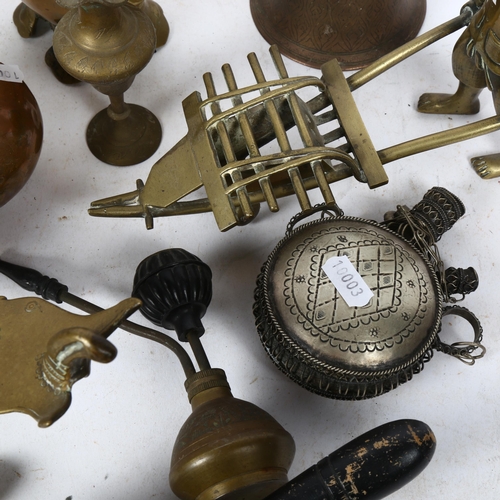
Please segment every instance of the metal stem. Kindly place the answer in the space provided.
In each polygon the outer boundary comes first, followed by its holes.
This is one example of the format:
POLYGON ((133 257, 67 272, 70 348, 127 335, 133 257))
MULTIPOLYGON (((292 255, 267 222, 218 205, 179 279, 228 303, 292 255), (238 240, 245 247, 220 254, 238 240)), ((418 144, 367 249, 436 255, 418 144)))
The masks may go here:
POLYGON ((189 343, 197 362, 200 371, 206 370, 211 368, 210 363, 203 347, 200 340, 199 336, 194 332, 187 332, 187 338, 189 343))

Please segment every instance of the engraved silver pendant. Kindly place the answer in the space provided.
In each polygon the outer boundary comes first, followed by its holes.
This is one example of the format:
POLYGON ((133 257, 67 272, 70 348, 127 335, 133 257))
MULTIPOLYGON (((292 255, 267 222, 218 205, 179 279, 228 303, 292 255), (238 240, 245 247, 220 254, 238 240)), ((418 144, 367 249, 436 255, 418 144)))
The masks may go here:
MULTIPOLYGON (((484 355, 485 349, 481 344, 482 330, 478 320, 469 310, 458 306, 444 307, 444 302, 456 302, 454 295, 464 295, 476 289, 478 282, 475 270, 450 268, 444 271, 435 243, 465 211, 461 201, 443 188, 432 188, 412 211, 403 206, 387 214, 383 223, 345 216, 334 206, 336 213, 294 228, 295 224, 311 213, 301 213, 289 226, 287 233, 268 258, 257 281, 254 309, 257 327, 261 340, 274 363, 293 380, 309 390, 323 396, 342 399, 362 399, 380 395, 411 379, 431 357, 434 349, 448 353, 470 364, 484 355), (442 317, 448 314, 458 315, 470 322, 474 331, 474 341, 447 345, 439 339, 442 317)), ((321 206, 309 212, 326 211, 328 207, 321 206)))

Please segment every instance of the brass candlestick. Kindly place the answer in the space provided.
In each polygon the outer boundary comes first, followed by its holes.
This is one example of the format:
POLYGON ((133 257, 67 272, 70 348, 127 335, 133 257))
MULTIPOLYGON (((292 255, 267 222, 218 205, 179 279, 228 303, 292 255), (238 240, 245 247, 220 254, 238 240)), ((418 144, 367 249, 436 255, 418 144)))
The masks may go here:
POLYGON ((416 36, 425 18, 426 0, 323 0, 312 2, 308 0, 250 0, 251 13, 258 30, 269 43, 278 45, 281 52, 292 59, 311 67, 319 68, 322 64, 334 58, 338 60, 343 70, 350 70, 362 68, 412 39, 416 36))
POLYGON ((125 103, 123 94, 132 84, 136 75, 145 67, 153 55, 156 45, 155 29, 150 19, 141 11, 128 5, 126 0, 59 0, 67 7, 74 7, 59 21, 54 32, 53 42, 55 55, 64 70, 76 79, 90 83, 96 89, 110 98, 111 105, 97 114, 91 121, 87 129, 87 143, 92 153, 103 162, 118 166, 128 166, 144 161, 154 153, 160 144, 162 134, 160 123, 153 113, 141 106, 125 103))

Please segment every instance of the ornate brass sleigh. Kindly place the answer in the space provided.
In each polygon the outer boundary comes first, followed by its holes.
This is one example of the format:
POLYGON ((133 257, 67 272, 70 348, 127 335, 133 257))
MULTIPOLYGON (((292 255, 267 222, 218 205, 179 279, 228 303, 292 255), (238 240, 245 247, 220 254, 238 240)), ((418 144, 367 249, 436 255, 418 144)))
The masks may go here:
POLYGON ((474 14, 473 5, 466 4, 459 16, 429 31, 346 79, 335 59, 321 66, 322 79, 310 76, 289 77, 278 49, 271 46, 270 53, 278 73, 278 79, 267 81, 257 58, 253 53, 247 56, 257 84, 239 89, 230 66, 226 64, 221 68, 229 91, 217 94, 211 73, 203 75, 208 98, 203 100, 197 91, 182 101, 189 132, 153 166, 145 184, 139 179, 135 191, 95 201, 91 204, 90 215, 105 217, 144 217, 148 229, 152 228, 154 217, 199 213, 213 211, 220 231, 248 223, 256 216, 263 201, 273 213, 279 210, 277 199, 295 193, 303 211, 311 207, 307 191, 318 186, 326 203, 333 202, 333 197, 329 184, 351 176, 375 188, 389 182, 383 164, 425 151, 475 137, 500 129, 500 120, 497 116, 376 151, 359 113, 352 95, 353 91, 418 51, 466 25, 474 14), (186 201, 181 199, 204 185, 207 198, 186 201), (298 91, 312 87, 317 94, 307 102, 299 97, 298 91), (265 153, 262 148, 271 142, 279 152, 265 153), (295 146, 291 139, 291 132, 298 133, 299 145, 295 146))

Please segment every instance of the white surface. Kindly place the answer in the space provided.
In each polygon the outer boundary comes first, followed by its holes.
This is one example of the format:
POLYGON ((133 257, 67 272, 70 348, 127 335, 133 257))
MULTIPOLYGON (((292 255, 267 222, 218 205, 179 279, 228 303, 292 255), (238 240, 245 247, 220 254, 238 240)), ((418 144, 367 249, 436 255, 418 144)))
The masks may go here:
MULTIPOLYGON (((3 0, 0 7, 1 61, 19 65, 42 110, 45 132, 43 151, 36 170, 24 190, 0 210, 0 257, 36 268, 68 285, 72 292, 105 308, 130 295, 135 266, 146 256, 163 248, 182 247, 209 263, 213 272, 214 297, 204 321, 207 331, 202 340, 213 366, 225 369, 235 395, 265 408, 296 438, 297 452, 290 478, 361 433, 390 420, 410 418, 425 420, 437 436, 437 450, 427 470, 392 497, 402 499, 498 499, 500 478, 498 377, 500 364, 498 289, 500 269, 497 264, 500 181, 479 179, 469 164, 469 157, 498 150, 498 133, 388 164, 389 184, 373 191, 351 179, 335 184, 333 190, 345 214, 382 220, 383 214, 402 202, 412 207, 434 184, 448 188, 463 200, 468 213, 440 242, 440 252, 447 266, 475 267, 480 277, 480 288, 463 303, 482 320, 487 356, 471 367, 438 352, 424 370, 409 383, 381 397, 361 402, 341 402, 322 398, 305 391, 283 376, 266 356, 256 333, 251 309, 255 279, 263 262, 282 236, 289 218, 300 209, 294 198, 282 199, 280 212, 271 215, 264 207, 254 223, 220 234, 211 214, 155 219, 155 229, 147 232, 142 219, 100 219, 87 216, 90 201, 135 189, 136 178, 146 179, 152 164, 187 133, 180 101, 196 89, 205 95, 201 75, 211 70, 219 90, 224 89, 220 66, 229 61, 240 87, 254 82, 245 55, 255 50, 269 79, 275 74, 268 55, 268 46, 254 27, 247 0, 160 1, 172 28, 170 38, 136 80, 125 98, 154 110, 162 123, 164 134, 160 150, 145 164, 121 169, 102 164, 91 155, 85 144, 85 127, 92 116, 107 105, 107 98, 83 83, 69 88, 57 82, 42 61, 51 41, 51 33, 29 40, 20 38, 11 19, 18 0, 3 0)), ((66 415, 47 430, 40 429, 30 417, 20 414, 0 415, 0 500, 48 499, 99 500, 175 499, 167 484, 171 448, 179 428, 191 412, 183 389, 183 374, 175 357, 167 349, 119 330, 110 337, 120 353, 110 365, 93 364, 91 377, 74 384, 72 405, 66 415)), ((475 117, 419 115, 415 108, 419 95, 428 91, 454 92, 457 83, 451 72, 451 51, 458 34, 454 33, 353 93, 376 149, 493 115, 490 93, 482 94, 482 111, 475 117)), ((463 2, 459 0, 429 1, 425 31, 457 15, 463 2)), ((0 276, 0 294, 10 298, 30 295, 0 276)), ((290 76, 311 74, 319 76, 320 72, 285 60, 290 76)), ((447 337, 470 338, 470 331, 465 327, 447 337)), ((131 319, 147 324, 138 312, 131 319)), ((450 332, 448 317, 443 330, 450 332)))

